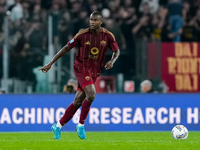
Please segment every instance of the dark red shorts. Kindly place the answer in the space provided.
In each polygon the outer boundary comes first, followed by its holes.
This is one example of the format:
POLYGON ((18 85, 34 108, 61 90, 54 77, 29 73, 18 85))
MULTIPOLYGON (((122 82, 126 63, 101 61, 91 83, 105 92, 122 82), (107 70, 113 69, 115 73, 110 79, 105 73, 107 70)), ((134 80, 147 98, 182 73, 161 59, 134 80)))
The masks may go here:
POLYGON ((77 90, 84 92, 85 85, 86 86, 90 84, 94 84, 97 78, 98 77, 92 77, 89 69, 84 67, 76 66, 74 66, 74 71, 77 81, 77 90))

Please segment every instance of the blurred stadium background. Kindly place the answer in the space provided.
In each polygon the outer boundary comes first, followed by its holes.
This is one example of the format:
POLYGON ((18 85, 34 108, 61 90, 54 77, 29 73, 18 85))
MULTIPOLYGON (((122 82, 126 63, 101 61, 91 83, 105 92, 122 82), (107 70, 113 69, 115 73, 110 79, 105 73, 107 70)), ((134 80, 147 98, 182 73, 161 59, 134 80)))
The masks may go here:
MULTIPOLYGON (((63 92, 63 88, 67 83, 69 79, 75 79, 73 71, 73 62, 77 51, 76 47, 72 50, 56 63, 49 74, 42 74, 36 70, 46 63, 81 29, 88 27, 89 17, 90 13, 96 10, 102 12, 104 19, 103 26, 110 30, 115 36, 121 51, 121 55, 114 68, 108 71, 103 70, 102 75, 97 84, 97 92, 121 93, 128 92, 141 92, 140 88, 140 84, 143 80, 148 79, 153 83, 153 90, 161 93, 165 92, 199 92, 199 68, 199 47, 198 43, 200 40, 199 34, 200 28, 200 17, 199 0, 179 1, 183 7, 182 12, 183 25, 177 33, 181 35, 181 42, 189 42, 185 47, 184 43, 177 45, 173 43, 174 32, 169 22, 170 15, 167 11, 171 2, 167 0, 126 0, 122 1, 118 0, 58 0, 0 0, 0 63, 1 91, 8 93, 59 93, 63 92), (186 46, 186 52, 181 56, 175 55, 175 49, 182 52, 186 46), (165 72, 170 66, 176 68, 177 72, 165 72), (182 83, 182 78, 189 78, 187 83, 182 83), (187 70, 192 63, 194 70, 187 70), (189 57, 196 60, 190 63, 190 59, 184 60, 189 57), (172 42, 163 46, 164 42, 172 42), (178 58, 183 58, 179 62, 178 58), (172 65, 177 62, 177 66, 172 65), (181 70, 186 68, 186 72, 181 70), (188 84, 192 88, 187 88, 188 84), (169 58, 174 57, 174 59, 169 58)), ((108 50, 106 57, 106 61, 110 59, 112 52, 108 50)))
MULTIPOLYGON (((121 55, 111 70, 104 70, 96 83, 97 97, 93 104, 89 115, 86 122, 86 131, 170 131, 177 124, 182 124, 186 126, 189 131, 199 131, 200 79, 200 0, 106 0, 0 0, 0 85, 1 89, 0 102, 0 116, 1 132, 12 131, 50 131, 51 124, 59 120, 60 116, 64 113, 66 107, 72 102, 76 85, 76 79, 73 72, 73 64, 77 49, 73 49, 58 61, 55 64, 46 75, 36 70, 45 64, 81 29, 88 27, 90 13, 97 10, 101 12, 104 18, 103 26, 112 32, 115 36, 121 51, 121 55), (175 10, 181 10, 182 13, 176 21, 181 24, 175 32, 173 28, 175 26, 170 21, 175 10), (178 40, 173 39, 180 36, 178 40)), ((78 111, 74 118, 62 129, 65 131, 74 131, 77 121, 78 111)), ((106 57, 106 61, 110 59, 112 53, 108 50, 106 57)))

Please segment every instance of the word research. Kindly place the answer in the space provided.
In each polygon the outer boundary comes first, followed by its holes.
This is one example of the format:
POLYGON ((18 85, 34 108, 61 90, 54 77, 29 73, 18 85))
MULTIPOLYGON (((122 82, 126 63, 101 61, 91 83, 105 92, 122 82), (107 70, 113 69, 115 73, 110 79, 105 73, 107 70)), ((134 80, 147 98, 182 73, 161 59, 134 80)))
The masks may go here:
MULTIPOLYGON (((195 107, 194 109, 190 107, 186 108, 186 116, 181 116, 181 108, 177 107, 176 108, 172 107, 168 108, 164 107, 156 108, 150 107, 142 108, 138 107, 134 108, 130 107, 125 107, 121 108, 117 107, 112 108, 106 107, 99 108, 91 107, 88 118, 89 124, 146 124, 172 124, 176 123, 177 124, 181 123, 181 117, 185 117, 184 120, 186 120, 188 124, 199 124, 199 108, 195 107)), ((3 108, 2 111, 0 109, 0 124, 13 124, 11 123, 18 124, 52 124, 60 120, 66 109, 62 107, 56 108, 24 108, 17 107, 13 109, 3 108)), ((74 116, 72 120, 73 123, 76 124, 78 123, 80 114, 80 108, 74 116)))

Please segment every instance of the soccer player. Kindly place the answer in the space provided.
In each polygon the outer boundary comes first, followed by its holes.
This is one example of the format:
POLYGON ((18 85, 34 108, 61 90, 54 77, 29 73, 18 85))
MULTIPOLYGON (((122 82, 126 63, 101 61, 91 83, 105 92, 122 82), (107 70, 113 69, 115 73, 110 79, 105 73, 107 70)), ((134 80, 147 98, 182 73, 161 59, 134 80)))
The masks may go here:
POLYGON ((76 95, 73 102, 67 108, 64 114, 58 123, 52 125, 52 129, 54 133, 54 139, 60 139, 60 135, 62 126, 66 124, 73 116, 78 109, 78 108, 82 106, 81 111, 79 123, 76 128, 78 135, 81 139, 86 139, 86 135, 84 127, 85 118, 86 119, 90 109, 90 107, 96 95, 96 92, 94 84, 97 78, 100 74, 103 67, 106 53, 108 46, 113 52, 112 59, 105 64, 105 69, 112 69, 113 65, 119 56, 120 55, 120 51, 116 42, 114 35, 106 29, 101 26, 103 19, 101 13, 95 10, 90 16, 90 27, 79 31, 58 53, 54 56, 50 62, 43 67, 39 69, 45 74, 51 67, 53 63, 65 54, 71 49, 76 46, 80 46, 74 63, 74 72, 78 82, 76 95))

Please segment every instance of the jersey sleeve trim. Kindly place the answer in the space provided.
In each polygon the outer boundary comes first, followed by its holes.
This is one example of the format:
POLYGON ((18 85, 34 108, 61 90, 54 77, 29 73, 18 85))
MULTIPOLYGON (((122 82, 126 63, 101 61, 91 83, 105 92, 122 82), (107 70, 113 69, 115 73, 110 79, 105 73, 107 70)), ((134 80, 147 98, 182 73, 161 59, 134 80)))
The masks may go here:
POLYGON ((103 27, 103 32, 107 33, 112 36, 112 37, 115 42, 115 37, 111 32, 104 28, 103 27))
POLYGON ((74 37, 75 40, 78 36, 87 32, 89 32, 89 28, 85 28, 87 29, 80 30, 74 37))

